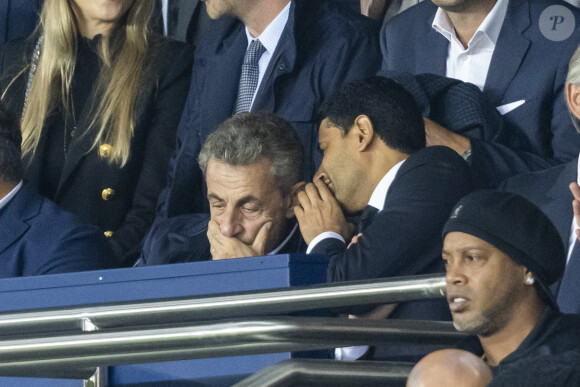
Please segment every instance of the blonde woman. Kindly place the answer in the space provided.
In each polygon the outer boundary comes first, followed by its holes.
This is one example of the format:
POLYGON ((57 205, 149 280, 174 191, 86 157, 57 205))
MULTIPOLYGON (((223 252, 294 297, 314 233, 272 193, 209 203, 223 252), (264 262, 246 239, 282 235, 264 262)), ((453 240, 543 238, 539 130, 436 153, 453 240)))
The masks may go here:
POLYGON ((132 264, 122 257, 137 249, 153 219, 157 198, 165 182, 168 161, 174 147, 176 130, 189 86, 193 52, 192 47, 149 33, 149 24, 154 8, 154 0, 45 0, 37 29, 29 40, 9 43, 0 61, 0 94, 12 112, 21 117, 24 178, 42 194, 86 221, 98 225, 109 239, 121 266, 132 264))

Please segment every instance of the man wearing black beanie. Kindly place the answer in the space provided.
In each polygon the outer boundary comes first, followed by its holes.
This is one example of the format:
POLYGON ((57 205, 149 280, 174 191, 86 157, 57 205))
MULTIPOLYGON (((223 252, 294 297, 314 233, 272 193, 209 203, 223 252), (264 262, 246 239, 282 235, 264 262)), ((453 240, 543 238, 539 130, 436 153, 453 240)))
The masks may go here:
MULTIPOLYGON (((492 369, 494 378, 509 370, 514 375, 513 368, 526 364, 526 360, 540 356, 578 356, 580 345, 580 316, 561 314, 549 287, 561 277, 565 266, 565 250, 558 232, 547 217, 534 205, 522 197, 511 193, 492 191, 479 191, 468 195, 457 203, 443 229, 444 242, 442 256, 446 266, 447 298, 455 327, 459 330, 476 336, 464 340, 459 346, 480 356, 492 369)), ((540 372, 541 370, 522 369, 522 372, 540 372)), ((580 367, 572 362, 569 367, 580 367)))

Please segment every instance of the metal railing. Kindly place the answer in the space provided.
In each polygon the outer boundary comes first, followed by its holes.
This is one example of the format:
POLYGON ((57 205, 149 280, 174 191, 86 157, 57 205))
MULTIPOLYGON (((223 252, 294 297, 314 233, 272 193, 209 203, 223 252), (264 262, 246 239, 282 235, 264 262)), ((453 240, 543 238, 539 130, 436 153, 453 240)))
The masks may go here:
POLYGON ((69 308, 53 308, 48 310, 0 314, 0 376, 25 376, 85 379, 94 373, 96 367, 112 365, 265 353, 311 350, 372 343, 376 344, 408 341, 435 344, 451 345, 464 335, 455 332, 450 323, 443 322, 300 317, 262 317, 317 309, 403 302, 412 300, 441 298, 445 293, 445 277, 431 275, 348 283, 319 285, 301 288, 281 289, 171 299, 143 302, 117 303, 69 308), (259 319, 230 320, 236 318, 260 315, 259 319))
POLYGON ((259 372, 237 383, 233 387, 262 387, 311 386, 330 386, 334 387, 343 386, 351 387, 356 386, 404 386, 408 375, 414 363, 396 362, 374 362, 370 361, 342 362, 328 360, 306 359, 291 359, 282 361, 259 372))
POLYGON ((445 322, 303 317, 285 318, 202 323, 184 326, 114 332, 99 332, 72 335, 0 341, 0 376, 27 376, 81 379, 91 376, 95 367, 177 360, 312 350, 357 345, 402 342, 447 345, 452 345, 465 336, 455 331, 451 323, 445 322))
POLYGON ((445 278, 439 275, 425 275, 385 280, 362 281, 346 283, 317 285, 305 287, 243 292, 228 294, 169 299, 148 302, 114 303, 98 306, 89 306, 70 308, 54 308, 38 312, 8 313, 0 314, 0 337, 23 334, 46 334, 52 332, 70 332, 82 330, 86 323, 90 323, 102 330, 115 328, 176 323, 214 319, 220 319, 260 315, 284 314, 316 309, 342 307, 357 305, 394 303, 414 300, 440 298, 445 295, 445 278))

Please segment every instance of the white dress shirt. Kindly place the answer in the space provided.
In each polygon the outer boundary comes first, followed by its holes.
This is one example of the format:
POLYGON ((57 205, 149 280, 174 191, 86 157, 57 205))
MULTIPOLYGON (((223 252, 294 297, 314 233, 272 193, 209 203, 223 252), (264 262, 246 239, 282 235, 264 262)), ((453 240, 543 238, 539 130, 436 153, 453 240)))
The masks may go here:
POLYGON ((7 195, 0 199, 0 209, 1 209, 7 205, 10 200, 14 197, 21 188, 23 184, 21 180, 7 195))
POLYGON ((450 43, 449 45, 446 66, 446 76, 475 84, 481 90, 483 90, 491 60, 507 11, 508 0, 498 0, 492 9, 477 29, 475 33, 468 43, 466 50, 457 37, 453 26, 446 12, 439 7, 432 24, 432 28, 443 35, 450 43))
MULTIPOLYGON (((378 209, 378 212, 382 212, 388 191, 391 185, 394 180, 399 169, 405 160, 403 160, 395 165, 388 171, 375 188, 368 203, 368 205, 372 206, 378 209)), ((328 238, 335 238, 340 240, 346 244, 346 242, 340 234, 331 231, 327 231, 320 234, 313 239, 309 245, 306 254, 310 253, 315 246, 321 241, 328 238)))
POLYGON ((252 101, 252 105, 254 101, 264 76, 280 39, 288 20, 289 16, 291 1, 286 6, 258 37, 253 37, 246 26, 245 30, 248 40, 248 48, 253 40, 259 39, 261 44, 266 48, 260 59, 258 64, 259 68, 259 73, 258 84, 254 93, 252 101))

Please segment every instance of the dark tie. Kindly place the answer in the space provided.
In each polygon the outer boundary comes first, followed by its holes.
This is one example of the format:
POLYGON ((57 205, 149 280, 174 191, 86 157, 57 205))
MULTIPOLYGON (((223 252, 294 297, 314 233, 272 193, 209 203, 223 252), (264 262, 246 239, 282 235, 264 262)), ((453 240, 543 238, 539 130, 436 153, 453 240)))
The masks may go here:
POLYGON ((367 205, 363 210, 361 215, 359 219, 358 229, 359 233, 363 233, 368 227, 372 222, 379 211, 378 209, 370 205, 367 205))
POLYGON ((254 93, 258 84, 259 74, 259 68, 258 63, 260 58, 265 50, 265 48, 257 38, 256 40, 252 41, 245 55, 242 68, 237 100, 235 110, 235 114, 250 111, 251 106, 254 93))
POLYGON ((570 258, 566 266, 565 272, 558 292, 557 301, 558 305, 563 313, 580 313, 580 243, 576 240, 570 258))

